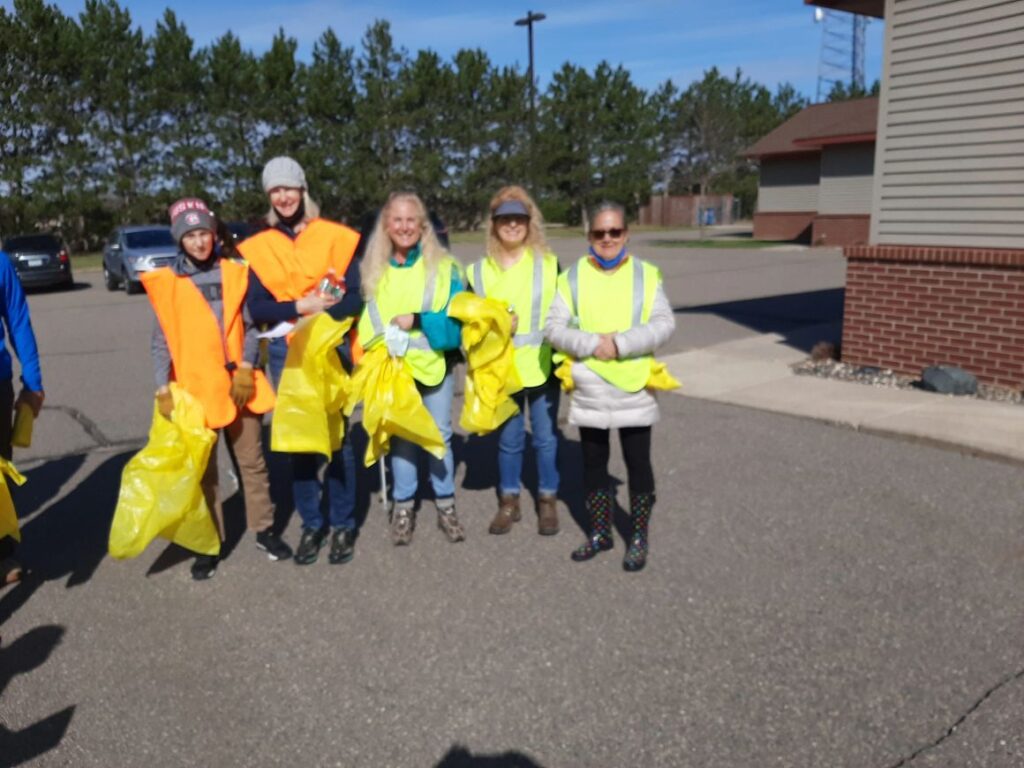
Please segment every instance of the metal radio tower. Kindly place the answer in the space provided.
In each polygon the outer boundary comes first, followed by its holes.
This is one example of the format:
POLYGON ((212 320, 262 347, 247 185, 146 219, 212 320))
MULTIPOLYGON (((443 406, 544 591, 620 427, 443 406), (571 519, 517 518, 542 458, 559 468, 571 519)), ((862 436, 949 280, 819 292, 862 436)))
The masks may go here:
POLYGON ((849 82, 850 90, 863 92, 865 87, 864 61, 867 17, 838 11, 815 8, 815 21, 822 24, 822 39, 820 51, 816 101, 821 102, 836 82, 849 82))

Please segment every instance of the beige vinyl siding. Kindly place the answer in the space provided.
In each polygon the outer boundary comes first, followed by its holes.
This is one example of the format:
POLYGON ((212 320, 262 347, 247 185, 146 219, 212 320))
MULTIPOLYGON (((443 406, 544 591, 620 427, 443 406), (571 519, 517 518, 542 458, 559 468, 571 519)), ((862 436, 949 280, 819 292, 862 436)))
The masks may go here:
POLYGON ((886 0, 885 68, 880 103, 876 172, 873 187, 871 241, 875 243, 973 247, 1021 248, 1024 241, 1024 0, 886 0))
POLYGON ((873 181, 874 143, 826 146, 822 150, 818 213, 825 215, 836 214, 869 214, 871 210, 873 181))
POLYGON ((817 212, 820 168, 820 156, 816 154, 786 156, 775 158, 762 158, 760 165, 760 180, 757 211, 764 213, 773 212, 817 212))

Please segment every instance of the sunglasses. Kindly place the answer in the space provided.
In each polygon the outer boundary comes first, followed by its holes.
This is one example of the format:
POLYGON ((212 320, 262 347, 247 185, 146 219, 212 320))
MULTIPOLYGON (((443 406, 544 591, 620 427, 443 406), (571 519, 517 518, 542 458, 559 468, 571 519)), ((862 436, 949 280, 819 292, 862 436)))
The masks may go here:
POLYGON ((606 236, 612 239, 619 239, 625 234, 626 230, 625 228, 608 228, 610 229, 598 230, 591 230, 589 234, 592 239, 597 240, 603 240, 606 236))
POLYGON ((514 225, 518 224, 524 226, 528 225, 530 220, 528 216, 514 215, 504 215, 495 217, 495 222, 496 226, 514 225))

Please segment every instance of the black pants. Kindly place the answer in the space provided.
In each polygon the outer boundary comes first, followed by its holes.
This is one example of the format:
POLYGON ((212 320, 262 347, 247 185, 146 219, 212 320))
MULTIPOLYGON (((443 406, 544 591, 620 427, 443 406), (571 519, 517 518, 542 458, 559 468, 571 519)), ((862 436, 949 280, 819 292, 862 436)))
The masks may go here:
MULTIPOLYGON (((620 444, 627 469, 630 494, 655 493, 653 470, 651 460, 651 426, 644 427, 626 427, 619 429, 620 444)), ((605 490, 609 488, 608 464, 610 455, 610 430, 585 427, 579 428, 583 458, 583 483, 585 495, 597 490, 605 490)))

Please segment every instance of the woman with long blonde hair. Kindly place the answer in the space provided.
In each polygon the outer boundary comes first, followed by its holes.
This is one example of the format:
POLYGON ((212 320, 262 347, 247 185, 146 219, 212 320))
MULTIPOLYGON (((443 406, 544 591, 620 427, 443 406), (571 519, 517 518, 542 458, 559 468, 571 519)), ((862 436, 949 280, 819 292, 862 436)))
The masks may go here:
MULTIPOLYGON (((428 464, 440 529, 453 544, 466 538, 455 512, 454 460, 451 449, 454 354, 460 345, 460 323, 446 315, 450 298, 465 288, 459 264, 440 245, 421 199, 414 192, 392 192, 380 213, 363 258, 361 280, 366 306, 358 326, 359 343, 366 351, 384 342, 393 355, 404 357, 426 407, 436 423, 447 447, 443 460, 428 455, 428 464)), ((394 503, 389 527, 394 545, 410 544, 415 525, 414 507, 418 486, 417 460, 421 450, 413 443, 394 436, 390 441, 394 503)))
POLYGON ((488 529, 493 534, 504 534, 521 518, 520 497, 522 464, 526 445, 525 414, 529 414, 538 478, 536 501, 539 535, 553 535, 559 531, 556 502, 559 483, 557 464, 557 420, 559 388, 552 375, 552 349, 543 336, 544 325, 555 294, 559 261, 547 246, 542 215, 529 194, 520 186, 507 186, 498 191, 489 205, 487 252, 484 258, 472 265, 467 273, 472 290, 479 295, 507 301, 512 311, 516 369, 525 388, 513 397, 520 410, 500 427, 498 461, 499 474, 498 509, 488 529))

